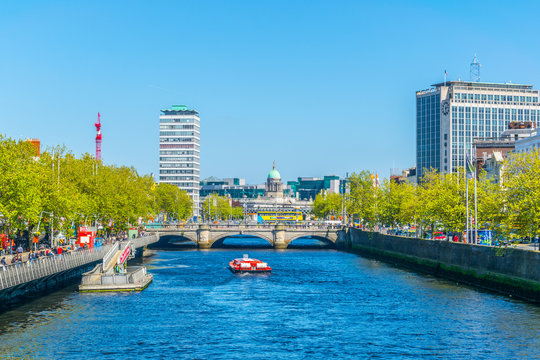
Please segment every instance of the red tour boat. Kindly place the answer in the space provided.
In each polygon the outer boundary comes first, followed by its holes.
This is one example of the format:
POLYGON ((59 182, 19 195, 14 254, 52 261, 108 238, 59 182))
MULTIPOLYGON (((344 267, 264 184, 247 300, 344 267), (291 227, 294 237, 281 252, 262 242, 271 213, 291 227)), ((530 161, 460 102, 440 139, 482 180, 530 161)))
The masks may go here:
POLYGON ((244 254, 242 259, 235 259, 229 263, 229 269, 234 273, 266 273, 271 272, 271 268, 268 264, 257 259, 252 259, 246 254, 244 254))

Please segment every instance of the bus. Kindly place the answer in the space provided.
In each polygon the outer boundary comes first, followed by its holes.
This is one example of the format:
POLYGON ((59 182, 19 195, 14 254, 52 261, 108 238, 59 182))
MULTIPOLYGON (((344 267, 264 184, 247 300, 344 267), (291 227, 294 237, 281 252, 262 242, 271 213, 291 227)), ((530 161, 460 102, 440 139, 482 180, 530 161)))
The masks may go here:
POLYGON ((303 215, 301 211, 259 211, 257 214, 257 221, 259 224, 272 223, 297 223, 303 221, 303 215))

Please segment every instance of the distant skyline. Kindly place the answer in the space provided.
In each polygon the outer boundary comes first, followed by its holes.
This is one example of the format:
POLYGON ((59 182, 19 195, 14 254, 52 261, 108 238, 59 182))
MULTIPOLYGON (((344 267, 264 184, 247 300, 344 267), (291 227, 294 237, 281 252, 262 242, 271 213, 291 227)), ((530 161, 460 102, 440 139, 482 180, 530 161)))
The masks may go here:
POLYGON ((524 83, 540 87, 540 73, 537 69, 540 47, 536 45, 539 4, 535 2, 470 2, 394 1, 381 3, 353 1, 282 1, 264 2, 242 1, 159 1, 91 1, 5 1, 0 12, 0 37, 3 51, 0 60, 0 134, 14 138, 40 138, 43 147, 63 144, 77 155, 94 152, 95 126, 98 110, 102 115, 102 158, 108 164, 134 166, 141 174, 158 172, 158 139, 160 110, 180 103, 198 111, 201 119, 201 177, 245 178, 248 183, 264 183, 274 159, 284 182, 303 176, 343 175, 357 171, 372 170, 387 178, 391 167, 403 169, 415 165, 415 92, 443 81, 445 69, 449 80, 469 80, 469 65, 476 53, 481 64, 481 81, 524 83))

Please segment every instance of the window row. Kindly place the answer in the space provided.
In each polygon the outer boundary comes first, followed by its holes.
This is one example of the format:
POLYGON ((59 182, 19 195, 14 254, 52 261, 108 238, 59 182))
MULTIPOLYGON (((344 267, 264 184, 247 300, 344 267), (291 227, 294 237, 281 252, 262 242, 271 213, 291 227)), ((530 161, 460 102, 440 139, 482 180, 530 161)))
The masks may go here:
POLYGON ((526 96, 504 95, 483 94, 463 93, 454 93, 454 99, 459 100, 489 101, 502 102, 525 103, 538 103, 538 97, 534 96, 526 96))
POLYGON ((160 131, 160 136, 194 136, 196 133, 193 131, 160 131))
POLYGON ((160 125, 160 130, 166 130, 173 129, 171 130, 178 129, 195 129, 195 125, 160 125))

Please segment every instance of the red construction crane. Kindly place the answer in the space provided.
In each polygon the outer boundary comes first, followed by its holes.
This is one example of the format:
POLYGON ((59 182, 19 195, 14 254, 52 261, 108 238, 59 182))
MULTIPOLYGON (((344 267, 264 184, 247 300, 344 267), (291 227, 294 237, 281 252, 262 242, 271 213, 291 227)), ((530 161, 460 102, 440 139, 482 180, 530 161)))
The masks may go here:
POLYGON ((99 161, 101 161, 101 146, 102 140, 101 127, 100 114, 98 111, 98 116, 97 121, 95 124, 96 129, 97 133, 95 141, 96 143, 96 159, 99 161))

